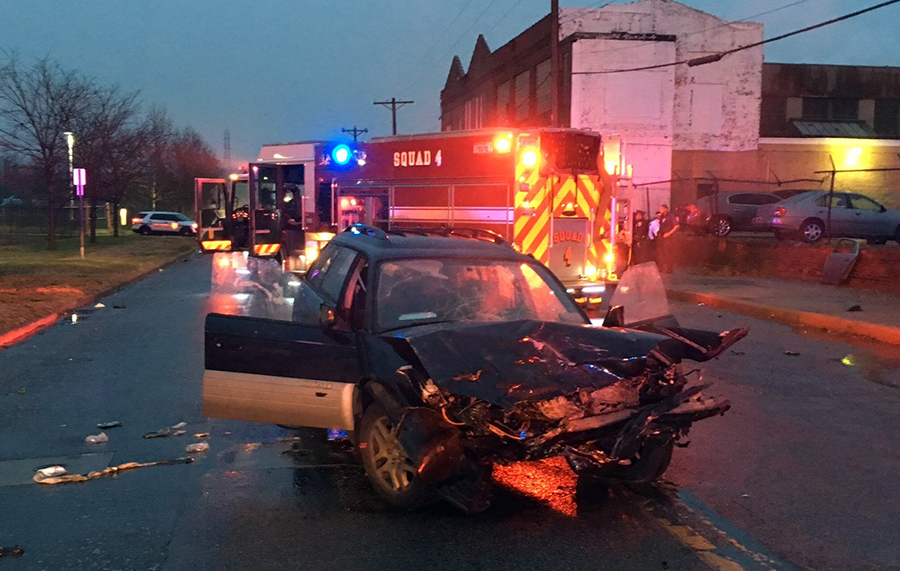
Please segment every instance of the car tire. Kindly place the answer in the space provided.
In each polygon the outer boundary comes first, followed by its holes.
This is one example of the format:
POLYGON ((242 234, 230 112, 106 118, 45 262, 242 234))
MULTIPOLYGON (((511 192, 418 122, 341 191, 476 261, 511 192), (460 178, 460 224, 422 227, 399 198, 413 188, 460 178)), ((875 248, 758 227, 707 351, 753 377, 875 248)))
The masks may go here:
POLYGON ((728 216, 720 215, 712 220, 710 224, 711 232, 715 236, 720 238, 728 236, 732 230, 732 221, 728 216))
POLYGON ((191 228, 186 227, 179 229, 179 234, 182 236, 188 237, 193 236, 193 232, 191 228))
POLYGON ((144 225, 139 228, 138 233, 141 235, 147 236, 153 233, 152 232, 152 231, 148 226, 144 225))
POLYGON ((365 472, 378 496, 395 508, 411 510, 436 502, 438 498, 436 491, 432 486, 424 485, 417 481, 416 476, 417 470, 407 456, 394 432, 394 427, 384 410, 379 404, 373 403, 366 410, 359 425, 359 452, 365 472))
POLYGON ((648 483, 658 480, 666 471, 671 461, 674 443, 671 439, 664 441, 657 439, 646 439, 642 445, 637 458, 633 460, 629 465, 613 464, 602 466, 587 465, 579 462, 571 456, 567 456, 567 460, 570 466, 580 479, 584 478, 587 482, 604 483, 610 480, 626 481, 633 483, 648 483))
POLYGON ((803 241, 809 243, 814 243, 819 241, 824 235, 824 223, 818 219, 808 219, 800 226, 800 234, 803 241))
POLYGON ((774 230, 774 235, 777 241, 783 241, 789 238, 789 233, 783 230, 774 230))

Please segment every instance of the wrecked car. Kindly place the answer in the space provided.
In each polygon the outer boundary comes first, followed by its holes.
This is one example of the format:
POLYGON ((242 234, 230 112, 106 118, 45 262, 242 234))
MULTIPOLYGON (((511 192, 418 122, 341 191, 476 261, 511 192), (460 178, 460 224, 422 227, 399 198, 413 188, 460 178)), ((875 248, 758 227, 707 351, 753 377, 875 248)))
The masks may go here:
POLYGON ((547 268, 489 233, 448 231, 441 237, 425 231, 391 231, 357 225, 334 238, 311 266, 294 301, 292 322, 211 313, 206 318, 203 399, 205 416, 348 431, 375 491, 393 506, 411 509, 442 498, 470 513, 485 509, 490 502, 489 471, 493 464, 563 456, 580 476, 648 482, 661 477, 669 464, 675 443, 686 436, 693 422, 726 412, 728 401, 700 394, 706 385, 690 386, 680 364, 684 360, 703 361, 716 356, 748 332, 742 329, 719 334, 681 328, 668 313, 662 283, 652 263, 633 268, 621 279, 616 295, 624 302, 609 310, 602 327, 593 325, 547 268))

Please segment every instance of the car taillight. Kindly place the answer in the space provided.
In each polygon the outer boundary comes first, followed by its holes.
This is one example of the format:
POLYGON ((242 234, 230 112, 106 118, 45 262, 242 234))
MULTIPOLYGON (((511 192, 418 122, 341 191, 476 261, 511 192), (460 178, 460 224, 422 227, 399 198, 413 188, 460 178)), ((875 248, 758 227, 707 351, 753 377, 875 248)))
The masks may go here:
POLYGON ((132 218, 132 224, 138 224, 142 222, 142 218, 136 217, 134 218, 132 218))
POLYGON ((775 217, 782 217, 786 214, 786 210, 782 207, 779 207, 774 210, 773 215, 775 217))

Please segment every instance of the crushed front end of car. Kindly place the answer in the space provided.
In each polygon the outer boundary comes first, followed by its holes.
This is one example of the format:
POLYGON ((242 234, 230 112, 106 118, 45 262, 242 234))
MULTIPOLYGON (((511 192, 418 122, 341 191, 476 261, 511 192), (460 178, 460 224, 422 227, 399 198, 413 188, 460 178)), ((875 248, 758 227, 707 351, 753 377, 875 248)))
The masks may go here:
POLYGON ((658 327, 656 332, 528 320, 496 323, 430 325, 395 333, 393 345, 414 365, 400 370, 391 386, 377 388, 374 399, 391 407, 400 441, 424 481, 445 486, 445 497, 468 511, 477 511, 483 500, 472 503, 453 487, 474 473, 471 466, 563 456, 578 474, 645 482, 660 477, 668 465, 674 444, 686 436, 693 422, 726 412, 730 405, 726 399, 702 395, 708 384, 690 385, 680 363, 685 359, 700 361, 716 356, 747 333, 742 329, 718 334, 675 327, 658 327))

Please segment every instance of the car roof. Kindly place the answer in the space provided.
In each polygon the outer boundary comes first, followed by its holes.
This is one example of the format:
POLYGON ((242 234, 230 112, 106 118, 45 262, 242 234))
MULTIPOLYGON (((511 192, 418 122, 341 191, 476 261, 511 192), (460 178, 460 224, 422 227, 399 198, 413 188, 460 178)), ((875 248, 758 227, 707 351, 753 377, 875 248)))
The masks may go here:
POLYGON ((483 258, 527 262, 533 262, 533 258, 517 252, 506 243, 499 244, 491 241, 465 237, 455 237, 382 232, 375 235, 369 233, 345 231, 337 235, 331 242, 356 249, 365 253, 373 262, 384 259, 434 257, 459 258, 483 258))

